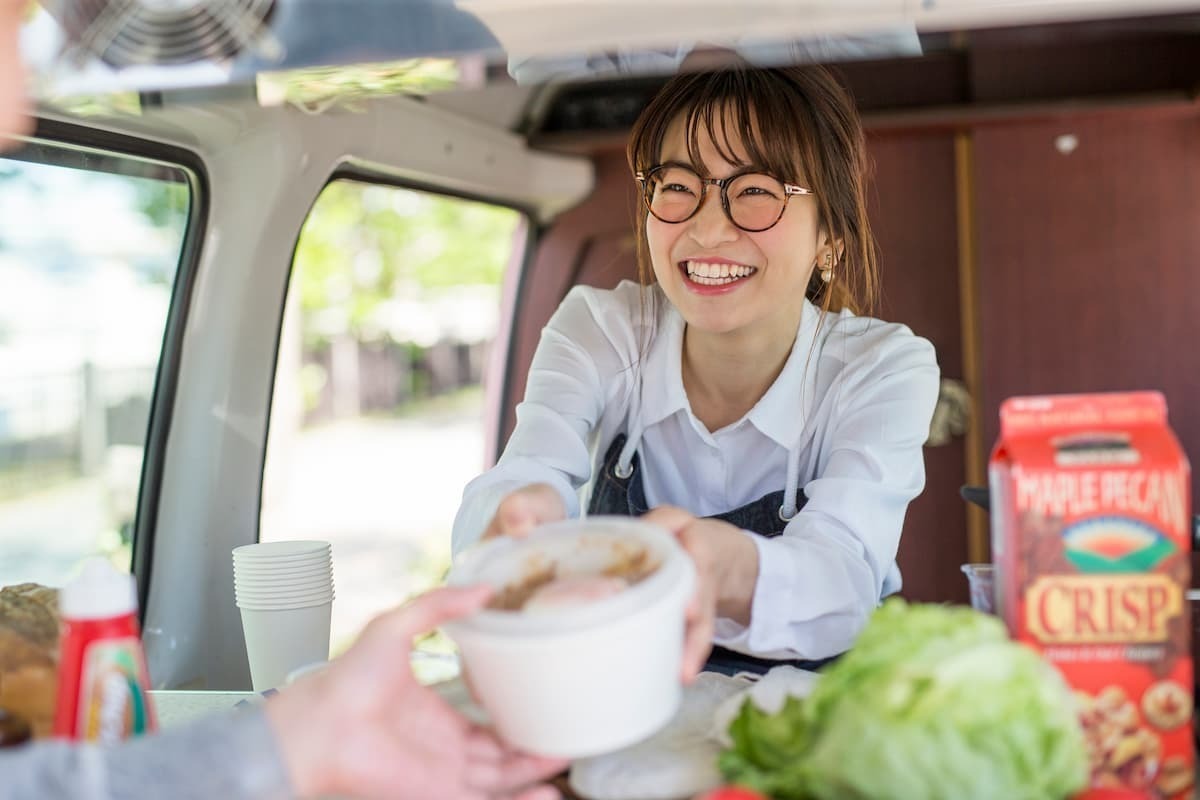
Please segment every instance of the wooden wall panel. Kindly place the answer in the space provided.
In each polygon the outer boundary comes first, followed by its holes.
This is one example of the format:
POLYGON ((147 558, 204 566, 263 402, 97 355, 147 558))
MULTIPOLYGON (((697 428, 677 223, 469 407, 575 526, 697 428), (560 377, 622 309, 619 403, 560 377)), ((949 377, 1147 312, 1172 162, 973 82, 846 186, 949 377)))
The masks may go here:
POLYGON ((1192 109, 1128 111, 984 128, 975 132, 975 178, 979 253, 985 423, 989 443, 997 436, 999 403, 1009 395, 1159 388, 1167 397, 1173 425, 1193 462, 1200 449, 1200 276, 1200 110, 1192 109), (1063 135, 1075 136, 1078 146, 1066 154, 1055 147, 1063 135))
MULTIPOLYGON (((879 315, 885 320, 902 322, 934 343, 944 378, 962 378, 962 360, 955 202, 954 135, 948 132, 874 134, 869 145, 876 172, 871 199, 870 217, 880 245, 883 299, 879 315)), ((925 448, 927 479, 925 492, 909 506, 898 559, 904 578, 904 595, 910 599, 928 601, 967 601, 967 586, 959 567, 967 559, 966 512, 958 493, 964 477, 964 448, 962 439, 954 439, 949 445, 925 448)))

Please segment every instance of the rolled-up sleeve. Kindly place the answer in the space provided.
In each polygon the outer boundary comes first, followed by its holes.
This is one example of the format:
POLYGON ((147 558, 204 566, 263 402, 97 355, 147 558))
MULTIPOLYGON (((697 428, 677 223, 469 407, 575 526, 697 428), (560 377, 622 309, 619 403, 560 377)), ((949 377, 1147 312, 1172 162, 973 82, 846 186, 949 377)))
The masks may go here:
POLYGON ((759 555, 759 575, 753 596, 750 626, 742 626, 730 620, 718 620, 717 643, 768 657, 816 659, 848 650, 883 594, 885 581, 895 561, 907 505, 925 488, 923 449, 938 393, 939 371, 931 344, 911 336, 903 346, 873 367, 842 381, 830 421, 825 460, 816 477, 803 487, 808 502, 777 538, 753 537, 759 555))

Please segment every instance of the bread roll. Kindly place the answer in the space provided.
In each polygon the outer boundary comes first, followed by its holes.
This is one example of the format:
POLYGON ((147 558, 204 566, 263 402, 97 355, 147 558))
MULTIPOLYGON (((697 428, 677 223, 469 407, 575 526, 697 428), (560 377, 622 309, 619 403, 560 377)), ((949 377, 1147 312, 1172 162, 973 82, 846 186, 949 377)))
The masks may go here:
POLYGON ((36 738, 49 735, 52 725, 56 690, 59 624, 56 590, 36 584, 28 583, 0 588, 0 707, 30 720, 36 738))

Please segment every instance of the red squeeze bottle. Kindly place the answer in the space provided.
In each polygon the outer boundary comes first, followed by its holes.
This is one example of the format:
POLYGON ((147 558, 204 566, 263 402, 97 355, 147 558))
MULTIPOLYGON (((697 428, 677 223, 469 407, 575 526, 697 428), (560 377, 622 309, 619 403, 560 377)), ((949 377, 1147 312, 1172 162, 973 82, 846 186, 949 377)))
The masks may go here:
POLYGON ((60 590, 59 600, 61 620, 59 672, 53 733, 57 737, 108 744, 157 729, 156 721, 148 692, 149 680, 137 622, 136 587, 132 576, 118 571, 106 560, 94 557, 86 562, 80 575, 60 590))

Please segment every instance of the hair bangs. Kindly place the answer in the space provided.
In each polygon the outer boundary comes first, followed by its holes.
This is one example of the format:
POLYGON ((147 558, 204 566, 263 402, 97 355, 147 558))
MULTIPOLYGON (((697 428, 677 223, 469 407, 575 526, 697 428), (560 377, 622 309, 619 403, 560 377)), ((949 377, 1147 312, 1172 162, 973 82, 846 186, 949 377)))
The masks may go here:
MULTIPOLYGON (((796 158, 808 152, 794 123, 795 113, 781 98, 781 93, 759 74, 738 70, 705 76, 686 112, 684 131, 689 159, 699 171, 703 165, 700 142, 707 138, 723 160, 740 168, 758 169, 787 181, 800 181, 808 166, 796 158)), ((659 153, 647 154, 656 161, 659 153)), ((662 135, 657 143, 661 153, 662 135)))

